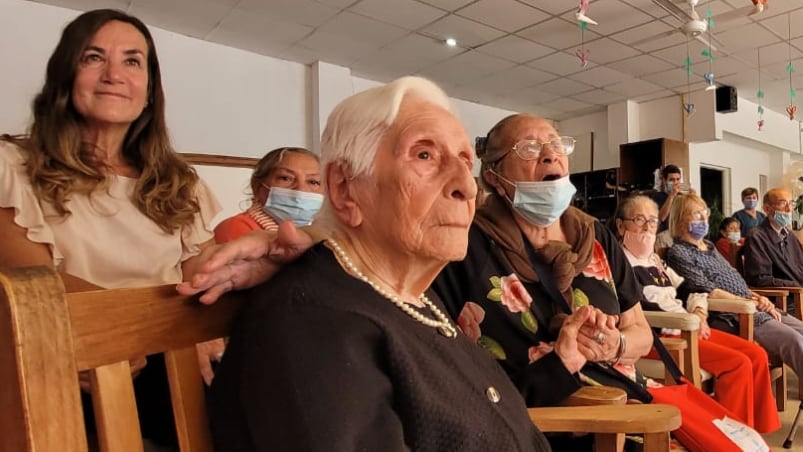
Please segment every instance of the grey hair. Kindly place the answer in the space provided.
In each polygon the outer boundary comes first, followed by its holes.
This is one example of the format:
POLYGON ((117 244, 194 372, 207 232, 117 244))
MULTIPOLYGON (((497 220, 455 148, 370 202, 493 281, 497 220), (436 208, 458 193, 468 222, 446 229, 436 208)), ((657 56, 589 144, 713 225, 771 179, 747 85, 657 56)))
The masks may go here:
MULTIPOLYGON (((353 178, 371 175, 377 150, 384 135, 396 119, 404 98, 410 96, 437 105, 451 112, 452 110, 449 98, 445 92, 433 82, 424 78, 406 75, 387 84, 369 89, 350 96, 339 103, 330 114, 321 137, 321 165, 324 170, 324 179, 329 163, 342 163, 350 172, 353 178)), ((334 217, 328 202, 325 202, 316 219, 331 225, 334 217)))

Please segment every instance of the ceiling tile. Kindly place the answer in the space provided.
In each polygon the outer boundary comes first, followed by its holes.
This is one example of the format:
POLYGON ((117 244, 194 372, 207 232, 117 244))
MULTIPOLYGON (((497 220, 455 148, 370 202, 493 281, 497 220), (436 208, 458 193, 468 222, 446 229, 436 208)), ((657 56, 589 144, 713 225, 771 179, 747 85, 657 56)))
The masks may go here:
POLYGON ((502 58, 519 63, 526 62, 552 53, 556 50, 513 35, 509 35, 502 38, 481 46, 476 49, 477 51, 502 58))
POLYGON ((213 30, 205 38, 210 41, 267 55, 271 55, 288 47, 313 32, 313 27, 281 21, 235 9, 231 11, 225 19, 213 30))
POLYGON ((682 66, 681 66, 652 74, 642 76, 641 79, 665 88, 671 88, 686 83, 687 79, 686 73, 682 66))
POLYGON ((359 59, 353 63, 353 67, 361 72, 369 74, 373 72, 384 73, 395 71, 397 77, 401 74, 413 74, 432 65, 450 58, 465 50, 446 46, 438 40, 416 34, 411 34, 389 44, 378 50, 359 59))
POLYGON ((779 38, 769 31, 757 24, 754 23, 721 32, 716 32, 714 35, 723 45, 728 52, 733 53, 743 50, 752 49, 769 45, 774 43, 779 42, 779 38))
POLYGON ((549 108, 548 104, 553 100, 560 98, 561 96, 557 94, 547 92, 540 89, 540 86, 535 86, 531 88, 522 89, 517 96, 526 101, 535 105, 540 105, 549 108))
POLYGON ((559 75, 567 75, 595 67, 597 65, 590 61, 585 69, 582 67, 577 57, 563 52, 557 52, 525 64, 528 66, 559 75))
MULTIPOLYGON (((633 97, 632 99, 637 102, 645 102, 653 100, 665 98, 675 96, 678 94, 670 90, 662 90, 660 91, 654 92, 647 94, 633 97)), ((680 105, 677 106, 680 108, 680 105)), ((678 103, 680 102, 678 99, 678 103)))
POLYGON ((80 11, 84 11, 101 8, 107 8, 118 9, 124 11, 128 8, 130 1, 128 0, 45 0, 36 2, 40 3, 52 5, 80 11))
POLYGON ((616 84, 605 88, 609 91, 631 97, 642 95, 661 90, 661 87, 643 80, 634 79, 616 84))
POLYGON ((514 64, 504 60, 474 51, 467 51, 455 57, 430 67, 422 71, 422 75, 433 78, 438 81, 442 80, 450 83, 459 84, 464 84, 472 80, 475 80, 504 69, 513 67, 514 64))
POLYGON ((447 12, 413 0, 363 0, 348 9, 355 13, 411 30, 415 30, 444 16, 447 12))
POLYGON ((204 38, 232 9, 237 2, 236 0, 177 0, 166 2, 159 0, 138 0, 132 3, 130 13, 136 16, 147 24, 174 31, 197 38, 204 38), (191 8, 194 14, 185 14, 191 8))
POLYGON ((369 45, 375 47, 380 47, 392 41, 400 38, 409 34, 409 31, 402 28, 387 24, 374 19, 348 12, 342 12, 317 29, 316 31, 339 36, 355 41, 362 41, 364 45, 369 45))
POLYGON ((309 36, 298 42, 297 45, 303 48, 328 56, 324 61, 344 65, 347 67, 357 60, 371 54, 380 48, 379 44, 371 42, 367 40, 359 40, 348 37, 322 31, 315 31, 309 36))
POLYGON ((602 64, 624 59, 639 54, 639 52, 631 47, 624 46, 608 38, 602 38, 597 40, 585 43, 584 47, 588 52, 588 58, 595 63, 602 64))
POLYGON ((427 26, 419 31, 425 34, 436 37, 444 40, 451 37, 457 40, 458 46, 469 48, 477 47, 504 35, 503 32, 467 19, 453 15, 449 15, 427 26))
POLYGON ((638 77, 645 74, 663 71, 670 70, 673 66, 663 60, 654 57, 650 55, 639 55, 634 57, 608 64, 607 66, 622 72, 638 77))
POLYGON ((696 41, 694 41, 689 43, 689 45, 683 44, 660 50, 650 52, 650 55, 660 58, 672 65, 683 66, 688 55, 691 59, 692 63, 695 65, 704 61, 707 61, 707 57, 703 56, 702 52, 705 48, 702 44, 696 41))
POLYGON ((318 3, 311 0, 272 0, 268 1, 260 0, 240 0, 237 4, 237 8, 252 14, 259 14, 274 21, 286 21, 302 25, 316 27, 321 25, 338 13, 340 9, 318 3))
POLYGON ((555 79, 555 75, 525 66, 517 66, 510 69, 489 75, 480 79, 472 81, 467 85, 474 88, 494 94, 512 94, 525 87, 540 86, 541 83, 555 79))
POLYGON ((591 104, 567 97, 561 97, 563 98, 556 99, 550 102, 549 107, 557 110, 566 111, 582 110, 595 106, 591 104))
POLYGON ((572 79, 596 87, 602 87, 618 83, 632 78, 631 76, 615 70, 602 66, 599 66, 568 76, 572 79))
MULTIPOLYGON (((762 66, 773 63, 782 62, 788 62, 790 50, 792 55, 792 59, 798 58, 803 55, 798 48, 794 46, 790 47, 786 42, 779 42, 771 45, 761 47, 760 52, 761 62, 762 66)), ((745 50, 735 53, 735 56, 746 61, 750 61, 753 67, 757 67, 758 63, 758 55, 759 49, 745 50)))
POLYGON ((439 8, 443 10, 452 12, 474 1, 475 0, 418 0, 422 3, 428 4, 439 8))
POLYGON ((571 10, 577 9, 577 2, 573 2, 565 0, 521 0, 522 2, 538 8, 552 14, 559 15, 571 10))
MULTIPOLYGON (((717 77, 740 72, 751 69, 755 65, 755 61, 748 65, 742 60, 731 57, 725 57, 723 58, 719 58, 714 60, 711 65, 711 70, 717 77)), ((708 68, 702 65, 702 71, 708 72, 708 68)))
POLYGON ((570 96, 587 91, 591 91, 594 87, 590 85, 579 82, 566 78, 561 78, 537 85, 539 89, 546 92, 563 96, 570 96))
POLYGON ((651 0, 623 0, 625 3, 630 5, 656 18, 660 18, 668 16, 668 13, 661 7, 656 4, 651 0))
POLYGON ((581 93, 572 96, 574 99, 593 104, 600 105, 608 105, 626 100, 626 98, 620 94, 615 93, 601 89, 597 89, 581 93))
POLYGON ((513 0, 480 0, 456 12, 456 14, 504 31, 512 32, 543 21, 550 18, 550 15, 540 10, 513 0))
MULTIPOLYGON (((571 22, 558 18, 554 18, 549 20, 525 29, 516 33, 517 35, 543 45, 558 49, 563 49, 576 47, 581 41, 580 30, 576 23, 571 22)), ((585 31, 585 40, 588 42, 600 36, 599 34, 589 29, 585 31)))
POLYGON ((803 8, 794 11, 789 14, 779 14, 776 10, 776 2, 774 2, 765 10, 765 14, 775 16, 763 19, 762 23, 764 27, 775 34, 782 39, 787 39, 789 36, 789 22, 790 16, 792 24, 791 33, 792 38, 803 36, 803 27, 798 26, 803 23, 803 8))
POLYGON ((646 24, 627 30, 612 34, 610 38, 627 45, 631 45, 638 43, 636 47, 643 51, 649 51, 667 47, 685 42, 685 39, 682 34, 677 32, 659 39, 652 39, 652 38, 677 29, 661 21, 656 20, 646 24), (648 42, 644 40, 650 39, 648 42))

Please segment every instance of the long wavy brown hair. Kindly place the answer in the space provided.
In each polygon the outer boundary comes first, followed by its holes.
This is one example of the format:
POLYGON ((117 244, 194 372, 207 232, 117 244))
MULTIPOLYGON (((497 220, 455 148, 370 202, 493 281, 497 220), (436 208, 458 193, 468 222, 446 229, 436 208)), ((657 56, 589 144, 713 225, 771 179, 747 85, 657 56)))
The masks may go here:
POLYGON ((85 125, 84 118, 75 110, 71 97, 79 60, 94 34, 109 21, 118 21, 135 26, 145 38, 148 46, 148 96, 146 108, 129 127, 124 140, 122 153, 126 162, 140 172, 132 198, 134 205, 168 234, 191 222, 199 209, 195 191, 199 180, 195 171, 174 150, 169 140, 165 117, 165 102, 158 59, 153 39, 145 24, 138 19, 118 10, 100 9, 84 13, 67 25, 56 48, 48 61, 45 84, 32 103, 33 119, 26 136, 4 135, 0 138, 17 144, 25 151, 27 171, 38 199, 51 203, 60 216, 71 215, 67 205, 72 194, 84 194, 90 196, 98 190, 108 189, 108 165, 98 158, 95 148, 82 140, 82 129, 85 125))

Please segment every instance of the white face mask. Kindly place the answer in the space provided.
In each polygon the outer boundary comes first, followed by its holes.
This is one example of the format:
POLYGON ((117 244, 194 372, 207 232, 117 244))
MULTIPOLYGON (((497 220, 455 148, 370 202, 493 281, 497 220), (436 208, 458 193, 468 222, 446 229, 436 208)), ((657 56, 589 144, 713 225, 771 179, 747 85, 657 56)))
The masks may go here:
POLYGON ((570 205, 576 189, 572 184, 568 176, 550 181, 542 181, 512 182, 492 170, 495 175, 506 182, 515 186, 515 193, 511 204, 517 212, 535 226, 546 227, 557 221, 570 205))

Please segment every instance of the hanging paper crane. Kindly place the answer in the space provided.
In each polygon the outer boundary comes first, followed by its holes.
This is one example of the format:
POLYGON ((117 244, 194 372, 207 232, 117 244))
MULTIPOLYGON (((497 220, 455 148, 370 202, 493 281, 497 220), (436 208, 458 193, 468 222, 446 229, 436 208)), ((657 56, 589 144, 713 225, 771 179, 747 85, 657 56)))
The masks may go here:
POLYGON ((767 2, 767 0, 752 0, 752 2, 755 6, 755 9, 750 14, 750 15, 762 13, 767 2))
MULTIPOLYGON (((590 24, 597 25, 598 23, 586 15, 589 6, 590 0, 581 0, 576 13, 575 14, 576 19, 581 22, 589 23, 590 24)), ((756 1, 763 1, 761 0, 753 0, 756 1)))

